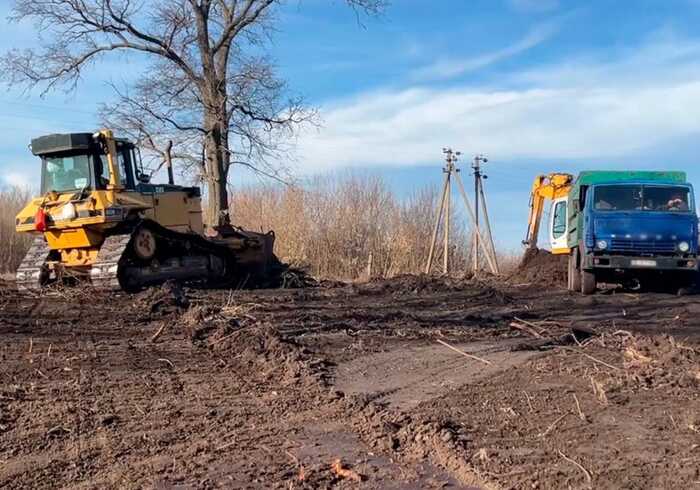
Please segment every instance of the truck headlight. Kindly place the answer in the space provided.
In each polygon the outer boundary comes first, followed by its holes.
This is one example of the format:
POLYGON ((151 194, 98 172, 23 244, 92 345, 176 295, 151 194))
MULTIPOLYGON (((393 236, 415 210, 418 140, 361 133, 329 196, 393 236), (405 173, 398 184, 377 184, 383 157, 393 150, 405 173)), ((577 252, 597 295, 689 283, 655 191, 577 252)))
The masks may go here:
POLYGON ((608 242, 605 240, 598 240, 596 243, 596 247, 601 250, 603 250, 607 249, 608 245, 608 242))
POLYGON ((689 243, 685 241, 681 241, 678 245, 678 250, 684 253, 685 253, 689 251, 690 247, 689 243))

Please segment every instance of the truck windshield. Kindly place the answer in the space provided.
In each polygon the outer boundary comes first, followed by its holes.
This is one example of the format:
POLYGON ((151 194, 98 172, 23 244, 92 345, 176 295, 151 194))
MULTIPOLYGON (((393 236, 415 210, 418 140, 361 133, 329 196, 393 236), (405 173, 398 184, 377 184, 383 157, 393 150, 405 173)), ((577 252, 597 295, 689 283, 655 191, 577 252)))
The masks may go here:
POLYGON ((52 191, 59 192, 82 189, 90 185, 90 157, 87 155, 71 155, 69 156, 53 156, 45 157, 43 161, 43 172, 44 176, 43 180, 42 193, 52 191))
POLYGON ((595 188, 594 197, 594 209, 600 211, 659 211, 686 212, 692 210, 692 195, 689 188, 684 186, 662 185, 604 185, 595 188))

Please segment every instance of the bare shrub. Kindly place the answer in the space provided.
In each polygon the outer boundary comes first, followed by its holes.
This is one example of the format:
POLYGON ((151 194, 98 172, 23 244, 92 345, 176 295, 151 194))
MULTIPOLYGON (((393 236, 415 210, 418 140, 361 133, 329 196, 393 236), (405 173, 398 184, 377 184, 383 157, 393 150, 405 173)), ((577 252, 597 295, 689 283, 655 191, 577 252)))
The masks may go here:
POLYGON ((27 251, 33 238, 30 234, 24 233, 17 233, 15 230, 15 216, 27 203, 31 198, 31 194, 28 189, 24 189, 17 187, 9 187, 11 188, 0 189, 0 273, 10 273, 16 270, 27 251))
POLYGON ((497 246, 497 257, 501 274, 508 276, 513 275, 516 271, 522 260, 523 256, 522 251, 513 249, 511 250, 505 250, 499 251, 497 246))
MULTIPOLYGON (((398 198, 380 177, 347 173, 339 175, 312 178, 306 185, 292 187, 275 185, 250 186, 233 192, 232 207, 235 223, 249 229, 275 230, 277 235, 276 252, 282 260, 298 266, 308 267, 316 277, 351 279, 366 277, 371 259, 371 275, 386 277, 407 273, 421 273, 425 267, 438 199, 437 190, 428 188, 417 191, 404 199, 398 198)), ((449 254, 451 272, 465 272, 468 262, 468 238, 463 218, 456 216, 451 225, 451 243, 449 254)), ((441 245, 436 253, 435 270, 439 270, 443 253, 441 245)))

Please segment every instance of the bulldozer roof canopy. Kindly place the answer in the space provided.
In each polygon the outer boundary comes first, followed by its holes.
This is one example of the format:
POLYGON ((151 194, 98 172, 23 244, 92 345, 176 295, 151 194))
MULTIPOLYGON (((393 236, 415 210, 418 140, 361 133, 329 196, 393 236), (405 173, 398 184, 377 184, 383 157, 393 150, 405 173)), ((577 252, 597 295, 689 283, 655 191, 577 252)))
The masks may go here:
POLYGON ((33 139, 31 143, 31 150, 34 155, 41 155, 69 151, 90 150, 97 147, 93 140, 92 133, 71 133, 69 134, 56 134, 48 135, 33 139))
MULTIPOLYGON (((38 156, 43 155, 71 151, 91 151, 99 149, 100 145, 94 140, 93 133, 69 133, 65 134, 57 134, 45 135, 31 140, 31 149, 33 154, 38 156)), ((120 138, 115 138, 115 142, 131 145, 128 140, 120 138)))

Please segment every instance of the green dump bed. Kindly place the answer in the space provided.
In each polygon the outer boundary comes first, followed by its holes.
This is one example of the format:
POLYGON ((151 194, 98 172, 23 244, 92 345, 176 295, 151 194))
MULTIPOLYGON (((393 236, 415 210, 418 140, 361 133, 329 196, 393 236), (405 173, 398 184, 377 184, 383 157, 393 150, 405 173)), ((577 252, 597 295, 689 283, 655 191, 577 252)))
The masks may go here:
POLYGON ((605 183, 612 183, 633 181, 673 183, 680 184, 687 182, 687 177, 685 172, 679 171, 583 171, 578 176, 573 187, 605 183))

